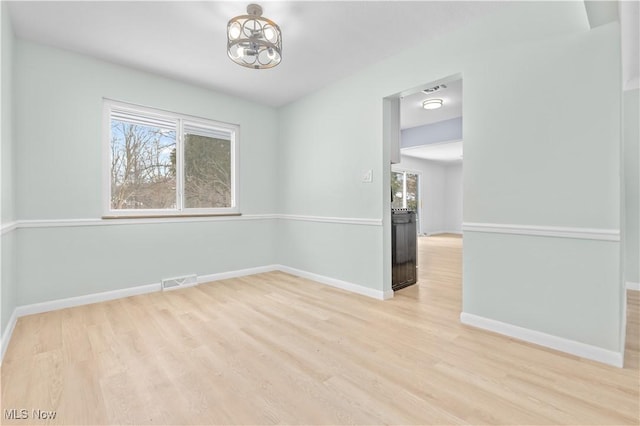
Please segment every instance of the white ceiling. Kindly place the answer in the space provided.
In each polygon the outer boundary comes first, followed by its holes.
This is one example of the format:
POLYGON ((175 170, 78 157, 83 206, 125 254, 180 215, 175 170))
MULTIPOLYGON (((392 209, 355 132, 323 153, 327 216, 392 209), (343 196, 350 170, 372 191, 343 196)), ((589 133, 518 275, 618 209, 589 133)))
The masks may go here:
POLYGON ((454 142, 448 142, 405 148, 401 149, 401 154, 408 156, 435 161, 446 162, 462 162, 463 152, 463 141, 456 141, 454 142))
MULTIPOLYGON (((401 99, 401 128, 403 129, 425 125, 462 116, 462 79, 443 83, 447 88, 428 94, 421 91, 414 94, 405 96, 401 99), (422 106, 423 100, 436 98, 443 99, 443 106, 435 110, 425 110, 422 106)), ((409 147, 401 149, 401 154, 412 157, 440 162, 462 162, 463 150, 463 141, 449 141, 409 147)), ((443 82, 434 82, 424 85, 424 89, 438 85, 442 86, 443 82)))
POLYGON ((226 55, 226 24, 231 17, 245 13, 247 2, 230 1, 11 1, 9 9, 15 33, 22 38, 66 49, 128 66, 196 84, 222 92, 274 106, 283 105, 418 43, 440 36, 499 8, 512 7, 513 2, 447 1, 261 1, 265 16, 280 25, 283 33, 283 62, 273 69, 257 70, 243 68, 230 61, 226 55))
MULTIPOLYGON (((518 6, 516 1, 278 1, 261 0, 265 15, 278 23, 283 31, 283 62, 272 70, 256 70, 243 68, 231 62, 226 55, 226 24, 231 17, 244 13, 249 1, 11 1, 7 1, 14 29, 19 37, 69 50, 184 81, 269 105, 281 106, 416 44, 438 37, 498 9, 518 6)), ((622 1, 620 9, 623 44, 623 64, 626 88, 638 87, 638 1, 622 1)))
MULTIPOLYGON (((447 87, 431 94, 427 94, 421 91, 411 95, 405 96, 401 99, 401 128, 404 129, 433 123, 462 116, 462 79, 444 83, 447 87), (423 100, 437 98, 443 100, 443 106, 435 110, 425 110, 422 106, 423 100)), ((435 86, 436 83, 425 84, 424 89, 435 86)))

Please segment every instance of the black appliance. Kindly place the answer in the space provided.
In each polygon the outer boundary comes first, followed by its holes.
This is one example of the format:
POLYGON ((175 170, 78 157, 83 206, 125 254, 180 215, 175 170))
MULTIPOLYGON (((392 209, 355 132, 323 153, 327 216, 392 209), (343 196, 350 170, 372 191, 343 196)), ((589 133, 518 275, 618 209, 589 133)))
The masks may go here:
POLYGON ((392 288, 395 291, 417 283, 417 239, 416 216, 415 212, 407 209, 393 208, 392 213, 392 288))

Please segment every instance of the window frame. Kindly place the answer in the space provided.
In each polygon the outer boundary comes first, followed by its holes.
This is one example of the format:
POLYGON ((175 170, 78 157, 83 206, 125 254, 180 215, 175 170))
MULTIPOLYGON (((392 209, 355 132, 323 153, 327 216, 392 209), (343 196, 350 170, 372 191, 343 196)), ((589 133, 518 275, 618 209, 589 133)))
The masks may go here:
MULTIPOLYGON (((416 216, 416 222, 417 226, 416 229, 418 234, 422 236, 421 221, 423 213, 424 200, 422 196, 423 172, 419 170, 415 169, 401 167, 399 164, 393 164, 391 170, 391 175, 394 173, 398 173, 403 174, 403 208, 407 208, 406 198, 407 188, 407 174, 412 174, 417 176, 417 182, 416 191, 418 199, 417 201, 416 216)), ((390 184, 393 177, 390 176, 390 184)), ((393 204, 392 200, 391 204, 393 204)))
POLYGON ((103 98, 102 161, 102 172, 103 188, 102 192, 103 214, 103 219, 118 218, 182 217, 203 216, 240 215, 239 202, 239 149, 240 125, 227 123, 200 117, 184 114, 103 98), (111 209, 111 116, 113 110, 138 114, 158 119, 174 121, 176 125, 176 209, 111 209), (184 208, 184 151, 185 141, 183 129, 185 122, 192 124, 230 132, 231 200, 231 207, 207 208, 184 208))

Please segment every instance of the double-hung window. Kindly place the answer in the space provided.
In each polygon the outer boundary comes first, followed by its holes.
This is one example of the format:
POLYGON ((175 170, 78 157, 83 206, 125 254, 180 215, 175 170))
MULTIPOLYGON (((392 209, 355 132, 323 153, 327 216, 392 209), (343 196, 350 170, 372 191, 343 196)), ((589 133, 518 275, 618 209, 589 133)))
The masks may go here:
POLYGON ((108 162, 105 168, 105 216, 155 216, 233 214, 239 213, 237 199, 237 172, 238 126, 154 109, 105 100, 104 105, 105 149, 104 156, 108 162))

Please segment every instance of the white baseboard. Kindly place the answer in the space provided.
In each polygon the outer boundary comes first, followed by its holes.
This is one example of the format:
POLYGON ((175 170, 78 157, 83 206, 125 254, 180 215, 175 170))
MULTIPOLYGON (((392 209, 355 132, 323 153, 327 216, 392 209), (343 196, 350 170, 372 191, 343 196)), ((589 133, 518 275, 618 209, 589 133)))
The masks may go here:
POLYGON ((393 297, 393 291, 390 290, 385 292, 380 290, 376 290, 353 283, 336 279, 329 277, 313 273, 290 267, 282 265, 277 265, 277 269, 284 272, 334 287, 380 300, 384 300, 393 297))
POLYGON ((1 338, 0 357, 0 366, 3 359, 13 332, 16 325, 18 316, 15 309, 14 310, 10 318, 7 326, 3 333, 1 338))
MULTIPOLYGON (((18 318, 23 316, 52 311, 67 308, 118 299, 162 290, 160 283, 150 284, 103 292, 32 304, 17 307, 14 311, 18 318)), ((277 270, 277 266, 270 266, 259 267, 221 273, 198 276, 197 280, 198 284, 225 279, 249 275, 277 270)))
POLYGON ((251 275, 279 270, 277 265, 267 265, 267 266, 248 268, 239 270, 206 275, 198 276, 198 284, 240 277, 251 275))
POLYGON ((631 290, 640 291, 640 283, 627 281, 626 284, 626 288, 627 290, 631 290))
POLYGON ((613 351, 533 330, 468 313, 462 312, 460 316, 460 321, 464 324, 505 335, 513 338, 553 349, 584 358, 621 368, 623 367, 624 357, 622 353, 613 351))
MULTIPOLYGON (((161 283, 156 283, 122 289, 67 298, 20 306, 16 307, 2 336, 0 358, 1 364, 16 324, 18 317, 47 312, 66 308, 96 303, 148 293, 161 291, 161 283)), ((281 265, 266 265, 266 266, 250 268, 239 270, 198 276, 197 282, 198 284, 274 271, 281 271, 355 293, 381 300, 393 298, 393 291, 391 290, 385 292, 364 287, 360 285, 320 275, 281 265)))
POLYGON ((148 293, 162 290, 161 284, 157 283, 108 291, 61 299, 27 305, 19 306, 14 309, 6 329, 2 335, 2 352, 0 352, 0 363, 1 365, 10 340, 19 317, 53 311, 61 309, 101 302, 148 293))
POLYGON ((316 282, 370 297, 381 300, 389 299, 393 297, 393 291, 391 290, 384 292, 372 289, 353 283, 301 270, 283 265, 274 264, 265 266, 245 269, 221 273, 198 276, 198 284, 209 282, 246 276, 275 271, 280 271, 304 278, 312 280, 316 282))
POLYGON ((68 298, 60 299, 27 305, 19 306, 14 309, 7 326, 2 336, 0 359, 1 364, 16 324, 18 318, 29 315, 47 312, 72 307, 96 303, 148 293, 161 290, 161 283, 151 284, 110 291, 91 294, 68 298))
POLYGON ((429 236, 432 236, 444 234, 451 234, 462 235, 462 231, 458 230, 458 231, 445 230, 442 230, 438 231, 429 232, 425 235, 429 236))
POLYGON ((15 311, 18 318, 24 316, 78 306, 96 303, 138 295, 162 290, 161 289, 161 283, 151 284, 97 293, 68 298, 55 300, 16 307, 15 311))

